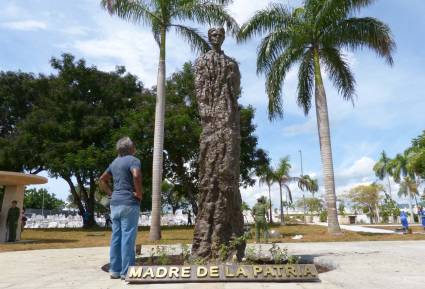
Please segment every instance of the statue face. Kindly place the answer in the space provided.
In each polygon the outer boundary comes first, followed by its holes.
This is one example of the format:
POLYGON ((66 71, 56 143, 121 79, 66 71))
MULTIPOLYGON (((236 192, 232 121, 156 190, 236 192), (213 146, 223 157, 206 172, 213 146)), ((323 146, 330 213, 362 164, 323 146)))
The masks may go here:
POLYGON ((225 36, 223 32, 219 29, 215 29, 211 30, 208 36, 209 36, 209 40, 212 46, 215 50, 220 50, 225 38, 225 36))

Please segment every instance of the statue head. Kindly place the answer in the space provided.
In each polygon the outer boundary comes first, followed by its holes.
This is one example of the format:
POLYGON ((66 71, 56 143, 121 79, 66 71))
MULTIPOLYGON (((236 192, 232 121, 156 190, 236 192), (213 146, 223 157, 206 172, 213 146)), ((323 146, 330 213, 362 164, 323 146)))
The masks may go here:
POLYGON ((223 27, 220 27, 216 28, 212 28, 208 30, 208 38, 213 50, 219 52, 221 51, 221 47, 224 41, 225 37, 225 31, 223 27))

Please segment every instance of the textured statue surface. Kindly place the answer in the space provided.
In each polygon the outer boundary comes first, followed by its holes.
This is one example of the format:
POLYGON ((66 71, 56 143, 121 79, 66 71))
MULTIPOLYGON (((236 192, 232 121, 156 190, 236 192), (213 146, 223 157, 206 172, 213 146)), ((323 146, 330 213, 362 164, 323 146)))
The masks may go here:
POLYGON ((199 178, 199 208, 195 226, 194 237, 192 247, 192 256, 207 259, 216 259, 220 257, 220 246, 238 243, 235 247, 228 251, 226 258, 232 258, 234 254, 240 259, 243 255, 245 247, 245 242, 239 242, 238 237, 243 236, 243 217, 241 209, 241 196, 239 190, 240 158, 240 116, 237 99, 240 93, 240 74, 238 66, 235 60, 225 55, 221 48, 225 35, 224 28, 213 28, 208 31, 208 36, 212 49, 198 58, 195 64, 195 82, 199 112, 201 120, 202 132, 200 139, 199 178), (238 242, 230 242, 234 239, 238 242))

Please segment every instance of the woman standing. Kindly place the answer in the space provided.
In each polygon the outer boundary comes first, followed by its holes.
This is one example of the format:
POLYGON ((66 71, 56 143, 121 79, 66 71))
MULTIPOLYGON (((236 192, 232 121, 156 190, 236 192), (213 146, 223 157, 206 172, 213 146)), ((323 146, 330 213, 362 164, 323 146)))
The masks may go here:
POLYGON ((123 137, 117 143, 116 148, 118 152, 118 156, 109 166, 100 178, 100 187, 104 191, 111 197, 111 208, 112 230, 110 249, 110 275, 112 279, 125 279, 128 267, 134 265, 135 261, 135 242, 137 234, 140 206, 140 202, 143 196, 142 187, 141 165, 140 160, 134 157, 136 150, 135 146, 129 137, 123 137), (111 178, 113 181, 113 191, 109 184, 111 178))

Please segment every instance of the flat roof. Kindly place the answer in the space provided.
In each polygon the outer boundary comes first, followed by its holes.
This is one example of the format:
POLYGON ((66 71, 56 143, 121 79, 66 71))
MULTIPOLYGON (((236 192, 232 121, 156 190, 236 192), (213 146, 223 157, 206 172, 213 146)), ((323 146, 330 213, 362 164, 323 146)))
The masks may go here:
POLYGON ((11 186, 16 185, 21 185, 40 184, 44 184, 48 182, 48 179, 44 177, 40 176, 22 173, 16 172, 4 171, 0 171, 0 185, 7 185, 11 186))

